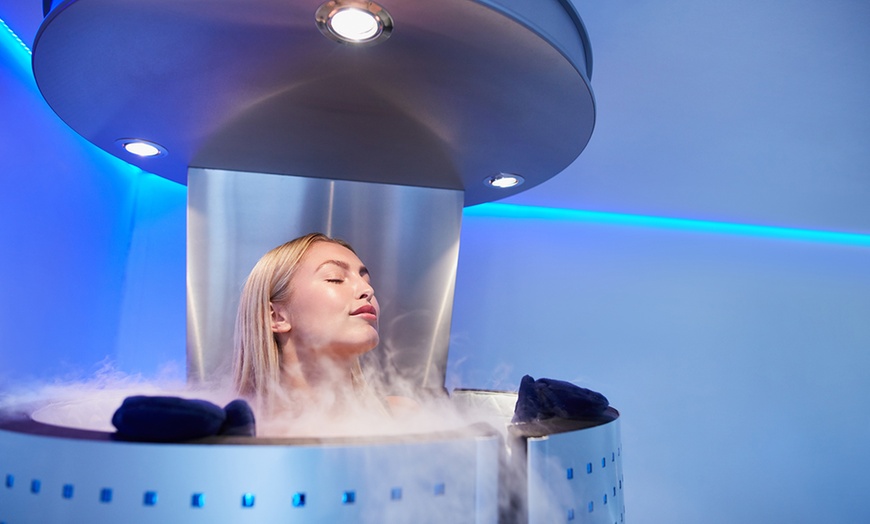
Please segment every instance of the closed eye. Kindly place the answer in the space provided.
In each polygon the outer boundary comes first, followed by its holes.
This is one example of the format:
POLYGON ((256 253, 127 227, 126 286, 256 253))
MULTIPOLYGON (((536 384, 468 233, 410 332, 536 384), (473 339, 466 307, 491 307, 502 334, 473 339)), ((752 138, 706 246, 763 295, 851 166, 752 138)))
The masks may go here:
POLYGON ((333 283, 341 283, 345 280, 343 279, 326 279, 326 282, 333 283))

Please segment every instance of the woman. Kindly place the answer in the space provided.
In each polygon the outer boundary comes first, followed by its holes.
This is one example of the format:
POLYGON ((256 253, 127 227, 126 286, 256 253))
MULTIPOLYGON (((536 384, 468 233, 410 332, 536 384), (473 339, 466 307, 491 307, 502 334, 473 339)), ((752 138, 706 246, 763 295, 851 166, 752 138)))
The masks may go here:
POLYGON ((260 411, 270 413, 290 411, 299 414, 307 408, 337 413, 363 406, 386 411, 367 386, 360 367, 359 356, 373 349, 379 342, 378 327, 379 307, 367 269, 348 243, 313 232, 267 252, 254 267, 243 289, 236 323, 234 367, 234 384, 239 394, 253 401, 260 411))

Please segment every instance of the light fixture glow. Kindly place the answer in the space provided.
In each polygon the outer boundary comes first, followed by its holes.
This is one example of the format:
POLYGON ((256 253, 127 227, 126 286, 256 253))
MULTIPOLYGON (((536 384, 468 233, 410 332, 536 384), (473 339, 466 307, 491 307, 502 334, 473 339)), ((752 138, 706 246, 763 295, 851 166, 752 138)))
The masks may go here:
POLYGON ((392 30, 393 21, 389 14, 380 6, 374 3, 354 0, 331 0, 321 5, 318 9, 315 16, 318 27, 323 34, 336 42, 353 45, 368 45, 383 41, 388 38, 392 30))
POLYGON ((356 42, 367 40, 376 36, 380 29, 377 19, 372 13, 356 8, 343 8, 335 12, 328 22, 332 30, 341 37, 356 42))
POLYGON ((500 173, 486 178, 484 182, 488 185, 496 188, 503 189, 511 188, 522 184, 524 181, 523 177, 515 174, 504 173, 500 173))
POLYGON ((120 139, 116 141, 123 149, 130 153, 141 157, 150 158, 165 156, 167 153, 166 149, 156 143, 140 139, 125 138, 127 139, 120 139))

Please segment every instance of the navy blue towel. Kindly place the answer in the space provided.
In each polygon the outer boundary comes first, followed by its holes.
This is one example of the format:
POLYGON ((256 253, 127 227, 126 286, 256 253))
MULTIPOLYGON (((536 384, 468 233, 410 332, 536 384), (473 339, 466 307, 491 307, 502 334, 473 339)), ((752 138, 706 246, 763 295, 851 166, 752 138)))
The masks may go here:
POLYGON ((248 403, 244 400, 240 399, 235 399, 224 407, 226 418, 224 423, 220 430, 219 434, 223 436, 256 436, 256 428, 254 414, 248 403))
POLYGON ((223 408, 204 400, 164 396, 133 396, 125 399, 122 405, 113 415, 112 422, 116 428, 118 437, 127 440, 153 442, 178 442, 222 434, 233 435, 255 435, 255 428, 253 412, 244 400, 235 400, 223 408))
POLYGON ((528 422, 542 420, 555 417, 578 420, 598 417, 608 408, 609 402, 605 396, 597 392, 577 386, 569 382, 544 378, 536 380, 527 375, 522 378, 518 394, 518 398, 512 422, 528 422))

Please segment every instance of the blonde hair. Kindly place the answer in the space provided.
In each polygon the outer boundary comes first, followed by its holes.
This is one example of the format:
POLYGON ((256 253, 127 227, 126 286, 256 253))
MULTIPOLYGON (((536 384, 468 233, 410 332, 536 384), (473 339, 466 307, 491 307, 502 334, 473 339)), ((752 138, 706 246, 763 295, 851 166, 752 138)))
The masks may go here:
MULTIPOLYGON (((271 327, 271 303, 287 302, 291 294, 291 282, 300 262, 312 245, 318 242, 329 242, 338 244, 352 251, 352 247, 345 242, 319 233, 312 233, 290 241, 267 252, 252 269, 241 294, 235 328, 234 343, 233 376, 235 389, 240 395, 270 404, 269 400, 279 393, 282 387, 282 356, 280 348, 271 327)), ((353 364, 351 372, 354 383, 364 380, 358 360, 353 364)))

